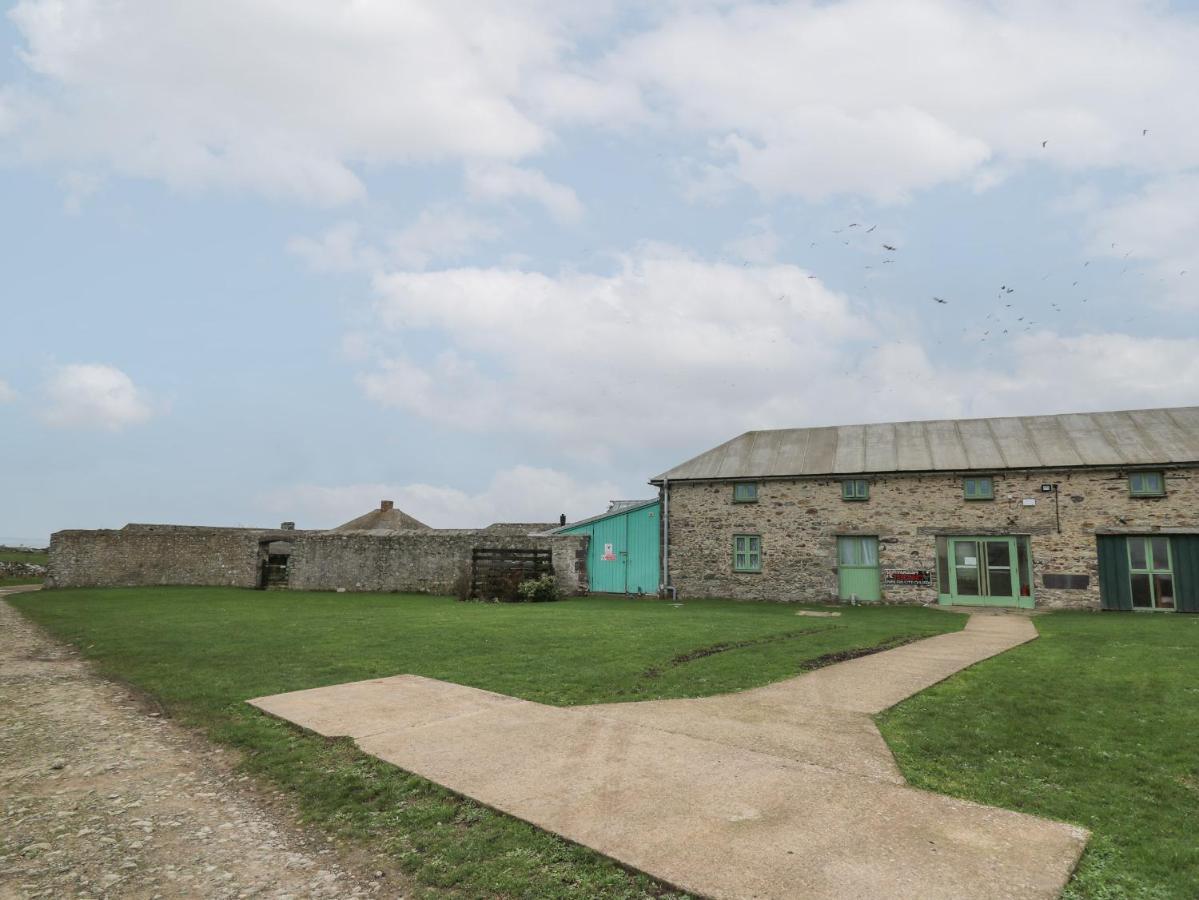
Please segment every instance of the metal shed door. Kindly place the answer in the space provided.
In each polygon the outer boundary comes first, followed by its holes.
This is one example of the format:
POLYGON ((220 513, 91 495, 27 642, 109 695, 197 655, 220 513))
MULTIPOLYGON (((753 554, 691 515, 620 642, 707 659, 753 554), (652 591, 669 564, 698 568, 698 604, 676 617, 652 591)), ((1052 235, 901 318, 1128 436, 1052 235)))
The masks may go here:
POLYGON ((624 593, 627 589, 628 551, 627 516, 620 515, 595 522, 592 527, 591 548, 589 554, 591 566, 591 591, 603 593, 624 593))

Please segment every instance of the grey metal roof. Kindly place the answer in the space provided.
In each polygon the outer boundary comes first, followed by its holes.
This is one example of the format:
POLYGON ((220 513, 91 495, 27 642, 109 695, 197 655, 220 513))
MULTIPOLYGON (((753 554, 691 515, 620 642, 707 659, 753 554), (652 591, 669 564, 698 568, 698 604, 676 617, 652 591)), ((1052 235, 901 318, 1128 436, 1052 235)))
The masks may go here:
POLYGON ((634 511, 658 502, 658 497, 648 499, 627 501, 610 501, 610 505, 607 511, 584 519, 551 529, 543 534, 553 534, 566 533, 578 527, 602 520, 620 514, 634 511))
POLYGON ((747 432, 650 480, 688 480, 937 471, 955 471, 1199 463, 1199 406, 1162 409, 978 419, 922 421, 755 431, 747 432))

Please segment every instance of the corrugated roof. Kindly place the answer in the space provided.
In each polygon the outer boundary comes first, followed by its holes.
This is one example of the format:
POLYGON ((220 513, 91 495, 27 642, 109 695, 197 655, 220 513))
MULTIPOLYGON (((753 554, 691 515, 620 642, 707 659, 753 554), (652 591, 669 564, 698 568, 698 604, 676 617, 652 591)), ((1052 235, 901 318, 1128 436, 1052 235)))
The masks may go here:
POLYGON ((549 534, 568 533, 575 528, 625 513, 632 512, 659 502, 657 497, 638 501, 611 501, 609 509, 605 512, 562 526, 557 527, 544 533, 549 534))
POLYGON ((652 479, 692 480, 809 475, 840 475, 897 472, 984 470, 1199 463, 1199 406, 1128 411, 958 420, 943 420, 771 430, 747 432, 652 479))

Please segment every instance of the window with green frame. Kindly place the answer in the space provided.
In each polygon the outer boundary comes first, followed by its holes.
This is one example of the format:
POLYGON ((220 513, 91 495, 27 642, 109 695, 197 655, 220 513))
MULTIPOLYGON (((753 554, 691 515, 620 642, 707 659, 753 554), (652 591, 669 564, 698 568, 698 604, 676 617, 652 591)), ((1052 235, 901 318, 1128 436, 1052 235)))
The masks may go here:
POLYGON ((747 503, 757 502, 758 498, 758 485, 754 482, 738 482, 734 484, 734 491, 733 498, 734 502, 747 503))
POLYGON ((869 482, 865 479, 850 479, 841 481, 843 500, 867 500, 869 497, 869 482))
POLYGON ((989 475, 979 477, 968 477, 963 480, 964 498, 968 500, 989 500, 994 499, 993 480, 989 475))
POLYGON ((1159 471, 1142 471, 1129 474, 1129 486, 1131 497, 1159 497, 1165 495, 1164 480, 1164 474, 1159 471))
POLYGON ((733 569, 737 572, 761 572, 761 538, 757 535, 739 534, 734 536, 733 569))

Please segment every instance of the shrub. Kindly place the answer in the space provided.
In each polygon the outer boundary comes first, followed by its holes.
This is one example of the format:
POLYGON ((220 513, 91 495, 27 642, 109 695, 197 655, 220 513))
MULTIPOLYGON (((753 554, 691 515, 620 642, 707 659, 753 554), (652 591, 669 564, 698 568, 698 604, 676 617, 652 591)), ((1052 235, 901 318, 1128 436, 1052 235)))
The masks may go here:
POLYGON ((561 596, 556 578, 553 574, 545 574, 537 578, 526 580, 520 583, 517 590, 519 600, 523 602, 548 602, 560 600, 561 596))
POLYGON ((463 566, 459 571, 453 582, 453 593, 456 599, 460 601, 467 601, 472 599, 473 578, 470 566, 463 566))

